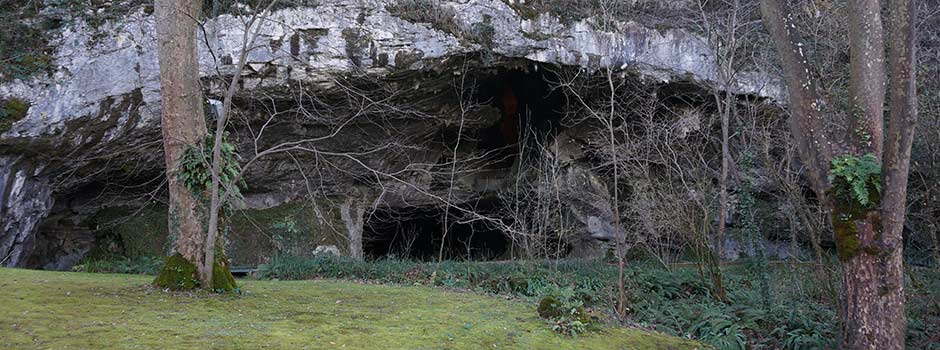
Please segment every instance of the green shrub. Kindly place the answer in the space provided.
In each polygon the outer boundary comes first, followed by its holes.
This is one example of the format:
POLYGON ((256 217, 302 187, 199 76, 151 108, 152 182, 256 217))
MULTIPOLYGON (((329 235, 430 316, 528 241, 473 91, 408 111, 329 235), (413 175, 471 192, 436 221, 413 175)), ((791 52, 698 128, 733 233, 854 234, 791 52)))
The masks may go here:
POLYGON ((0 0, 0 34, 0 62, 0 83, 16 79, 26 79, 37 73, 51 71, 52 65, 51 49, 46 31, 58 27, 58 19, 39 14, 43 7, 42 2, 25 2, 18 0, 0 0))
POLYGON ((552 321, 552 330, 567 335, 574 336, 585 333, 588 330, 592 323, 591 317, 583 306, 580 300, 574 297, 575 292, 561 293, 562 297, 558 297, 550 295, 542 297, 538 304, 537 311, 540 317, 552 321))

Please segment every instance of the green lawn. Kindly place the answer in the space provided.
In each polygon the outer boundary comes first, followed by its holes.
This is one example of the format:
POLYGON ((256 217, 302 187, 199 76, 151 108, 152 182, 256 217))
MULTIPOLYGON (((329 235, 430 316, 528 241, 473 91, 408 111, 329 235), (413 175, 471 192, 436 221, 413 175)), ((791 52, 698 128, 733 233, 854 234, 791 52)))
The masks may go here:
POLYGON ((536 317, 533 305, 489 296, 413 286, 367 285, 334 281, 239 281, 246 295, 172 294, 146 287, 153 277, 132 275, 53 272, 0 268, 0 348, 7 349, 408 349, 630 349, 639 350, 654 349, 673 350, 702 348, 698 343, 632 329, 612 328, 577 338, 566 337, 552 332, 547 324, 536 317))

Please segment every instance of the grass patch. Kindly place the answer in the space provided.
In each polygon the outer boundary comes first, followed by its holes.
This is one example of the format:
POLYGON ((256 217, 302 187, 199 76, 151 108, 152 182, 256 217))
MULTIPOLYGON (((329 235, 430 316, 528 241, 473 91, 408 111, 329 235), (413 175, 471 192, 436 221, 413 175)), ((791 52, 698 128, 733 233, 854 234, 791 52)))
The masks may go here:
POLYGON ((621 349, 688 349, 703 348, 698 343, 658 334, 623 328, 604 328, 595 333, 573 338, 554 333, 536 314, 532 305, 470 293, 462 293, 417 286, 368 285, 334 281, 243 281, 244 296, 195 293, 168 293, 143 286, 151 281, 145 276, 33 271, 0 268, 0 338, 5 347, 20 349, 113 349, 133 348, 154 349, 312 349, 335 348, 358 349, 621 349))
MULTIPOLYGON (((626 272, 632 321, 645 327, 669 334, 696 339, 720 349, 827 349, 836 347, 837 320, 834 291, 838 290, 837 280, 830 284, 821 279, 820 270, 837 268, 834 264, 820 268, 814 264, 779 262, 770 264, 770 291, 764 290, 763 278, 752 265, 757 262, 746 261, 723 267, 728 301, 722 302, 713 297, 707 282, 691 264, 669 269, 633 261, 626 272)), ((602 263, 577 261, 483 263, 450 261, 439 264, 396 260, 360 261, 324 257, 311 259, 279 257, 259 269, 261 278, 292 279, 322 278, 360 280, 409 285, 415 284, 464 289, 516 297, 530 302, 533 314, 541 298, 550 296, 566 305, 584 305, 602 316, 615 299, 616 267, 602 263)), ((905 288, 908 293, 908 348, 940 350, 940 272, 916 267, 909 272, 913 283, 905 288)), ((829 276, 838 280, 839 272, 834 269, 829 276)))

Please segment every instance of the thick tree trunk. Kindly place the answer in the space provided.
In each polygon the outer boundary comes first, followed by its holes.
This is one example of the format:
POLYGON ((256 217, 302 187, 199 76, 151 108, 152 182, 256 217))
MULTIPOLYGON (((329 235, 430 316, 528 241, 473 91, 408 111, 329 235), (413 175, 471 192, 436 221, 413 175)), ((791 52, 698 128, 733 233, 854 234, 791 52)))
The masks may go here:
POLYGON ((883 229, 881 211, 877 209, 861 209, 857 203, 853 205, 840 200, 834 207, 832 218, 837 250, 843 268, 840 313, 842 324, 840 342, 842 349, 904 349, 904 315, 902 285, 901 255, 886 251, 883 245, 884 237, 886 233, 883 229))
POLYGON ((820 106, 824 103, 816 91, 791 12, 783 0, 761 0, 764 22, 771 33, 782 62, 790 95, 791 125, 814 187, 831 211, 836 244, 843 271, 840 315, 843 322, 839 346, 844 349, 904 349, 906 323, 904 308, 902 257, 902 233, 905 211, 907 179, 916 113, 916 96, 914 62, 914 10, 910 0, 895 0, 891 5, 891 103, 890 121, 886 133, 884 126, 884 42, 880 15, 881 7, 879 0, 850 0, 849 31, 851 64, 850 101, 850 131, 846 138, 847 144, 832 144, 834 138, 825 131, 820 106), (873 153, 882 163, 882 198, 872 198, 875 206, 864 206, 850 198, 833 198, 824 193, 833 185, 825 178, 834 149, 849 154, 873 153))
MULTIPOLYGON (((186 262, 197 267, 201 265, 205 247, 203 218, 204 207, 178 178, 180 160, 188 148, 202 141, 207 133, 204 115, 201 90, 199 85, 198 56, 196 42, 196 27, 193 18, 197 17, 201 7, 201 0, 155 0, 154 8, 156 21, 161 87, 162 127, 169 194, 169 234, 176 239, 173 248, 186 262)), ((169 263, 155 282, 165 281, 169 284, 161 287, 173 288, 182 287, 184 283, 165 279, 170 268, 169 263)), ((199 276, 183 276, 190 279, 198 279, 199 276)))

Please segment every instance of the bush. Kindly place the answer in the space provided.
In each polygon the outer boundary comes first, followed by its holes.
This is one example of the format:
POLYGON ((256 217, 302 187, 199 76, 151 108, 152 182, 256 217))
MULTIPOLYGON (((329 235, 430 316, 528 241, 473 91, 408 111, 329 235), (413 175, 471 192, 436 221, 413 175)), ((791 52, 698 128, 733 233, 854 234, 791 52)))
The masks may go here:
POLYGON ((15 98, 4 100, 0 100, 0 133, 3 133, 11 129, 14 123, 24 118, 27 114, 30 107, 29 102, 15 98))

